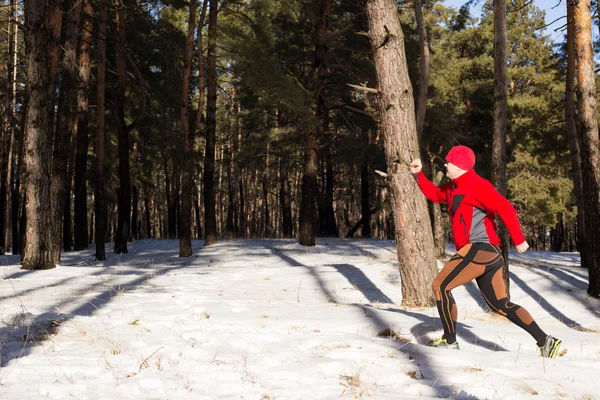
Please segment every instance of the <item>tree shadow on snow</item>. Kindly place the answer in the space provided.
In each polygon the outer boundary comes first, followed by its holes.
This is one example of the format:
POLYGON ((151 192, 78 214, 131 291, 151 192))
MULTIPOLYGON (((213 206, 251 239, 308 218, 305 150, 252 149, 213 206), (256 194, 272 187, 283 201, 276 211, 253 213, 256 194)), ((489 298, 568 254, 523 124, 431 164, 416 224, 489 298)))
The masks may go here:
MULTIPOLYGON (((0 327, 0 368, 6 367, 9 361, 29 355, 35 345, 43 345, 44 341, 51 338, 58 330, 62 324, 78 316, 90 316, 94 314, 111 301, 114 297, 126 292, 135 291, 154 277, 163 274, 192 266, 189 262, 184 262, 175 266, 143 271, 134 274, 129 271, 122 275, 112 274, 112 277, 76 290, 72 296, 50 304, 46 307, 46 311, 36 315, 31 314, 25 309, 15 315, 8 321, 3 321, 4 325, 0 327), (69 305, 76 301, 80 299, 82 303, 72 310, 63 313, 63 309, 68 309, 69 305), (92 298, 85 296, 96 291, 100 293, 92 298), (133 275, 135 279, 125 281, 117 278, 126 278, 133 275)), ((72 279, 89 277, 106 273, 109 269, 103 268, 91 274, 66 279, 53 285, 57 286, 72 279)), ((32 292, 37 289, 30 289, 20 293, 15 293, 13 297, 32 292)), ((47 270, 38 271, 31 270, 26 272, 32 274, 49 272, 47 270)), ((209 272, 201 272, 206 275, 209 272)))

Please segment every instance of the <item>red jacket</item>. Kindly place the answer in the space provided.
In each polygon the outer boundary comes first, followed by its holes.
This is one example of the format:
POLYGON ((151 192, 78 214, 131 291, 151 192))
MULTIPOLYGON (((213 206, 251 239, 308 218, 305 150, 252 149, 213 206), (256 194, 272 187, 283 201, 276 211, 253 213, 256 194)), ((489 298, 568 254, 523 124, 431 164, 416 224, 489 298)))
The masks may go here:
POLYGON ((455 180, 438 187, 431 183, 421 171, 415 178, 421 190, 429 200, 436 203, 449 205, 448 210, 451 219, 452 231, 457 250, 469 243, 483 242, 497 245, 501 244, 496 232, 495 213, 501 217, 509 232, 515 245, 521 245, 525 240, 517 216, 517 212, 509 201, 499 193, 495 189, 489 181, 477 175, 475 171, 470 170, 455 180))

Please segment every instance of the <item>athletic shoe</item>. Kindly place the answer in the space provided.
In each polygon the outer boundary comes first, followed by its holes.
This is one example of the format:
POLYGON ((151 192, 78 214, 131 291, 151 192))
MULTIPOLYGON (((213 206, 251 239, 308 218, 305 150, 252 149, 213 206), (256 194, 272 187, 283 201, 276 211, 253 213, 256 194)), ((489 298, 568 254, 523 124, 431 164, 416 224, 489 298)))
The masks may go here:
POLYGON ((538 348, 540 354, 544 357, 551 358, 555 358, 561 346, 562 342, 560 339, 555 338, 551 336, 547 336, 544 345, 538 348))
POLYGON ((450 349, 459 350, 459 345, 457 341, 453 343, 448 343, 446 339, 442 338, 431 342, 430 346, 434 347, 450 349))

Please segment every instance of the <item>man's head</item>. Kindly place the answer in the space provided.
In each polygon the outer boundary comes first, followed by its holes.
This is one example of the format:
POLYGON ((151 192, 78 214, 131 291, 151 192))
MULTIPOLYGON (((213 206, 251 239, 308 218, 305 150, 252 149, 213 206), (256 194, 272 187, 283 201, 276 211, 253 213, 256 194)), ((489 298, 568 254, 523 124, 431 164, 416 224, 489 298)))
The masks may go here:
POLYGON ((470 148, 460 145, 451 148, 446 157, 447 164, 445 164, 448 178, 455 179, 459 177, 474 167, 476 160, 474 152, 470 148))

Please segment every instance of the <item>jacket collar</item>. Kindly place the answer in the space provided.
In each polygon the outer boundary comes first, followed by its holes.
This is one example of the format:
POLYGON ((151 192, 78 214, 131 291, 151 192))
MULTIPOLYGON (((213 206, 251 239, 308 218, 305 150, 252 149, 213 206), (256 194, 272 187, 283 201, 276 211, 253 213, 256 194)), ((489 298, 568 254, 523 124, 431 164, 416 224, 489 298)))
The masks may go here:
POLYGON ((453 180, 454 185, 455 187, 459 187, 464 184, 475 176, 476 176, 476 172, 473 170, 469 170, 459 177, 453 180))

